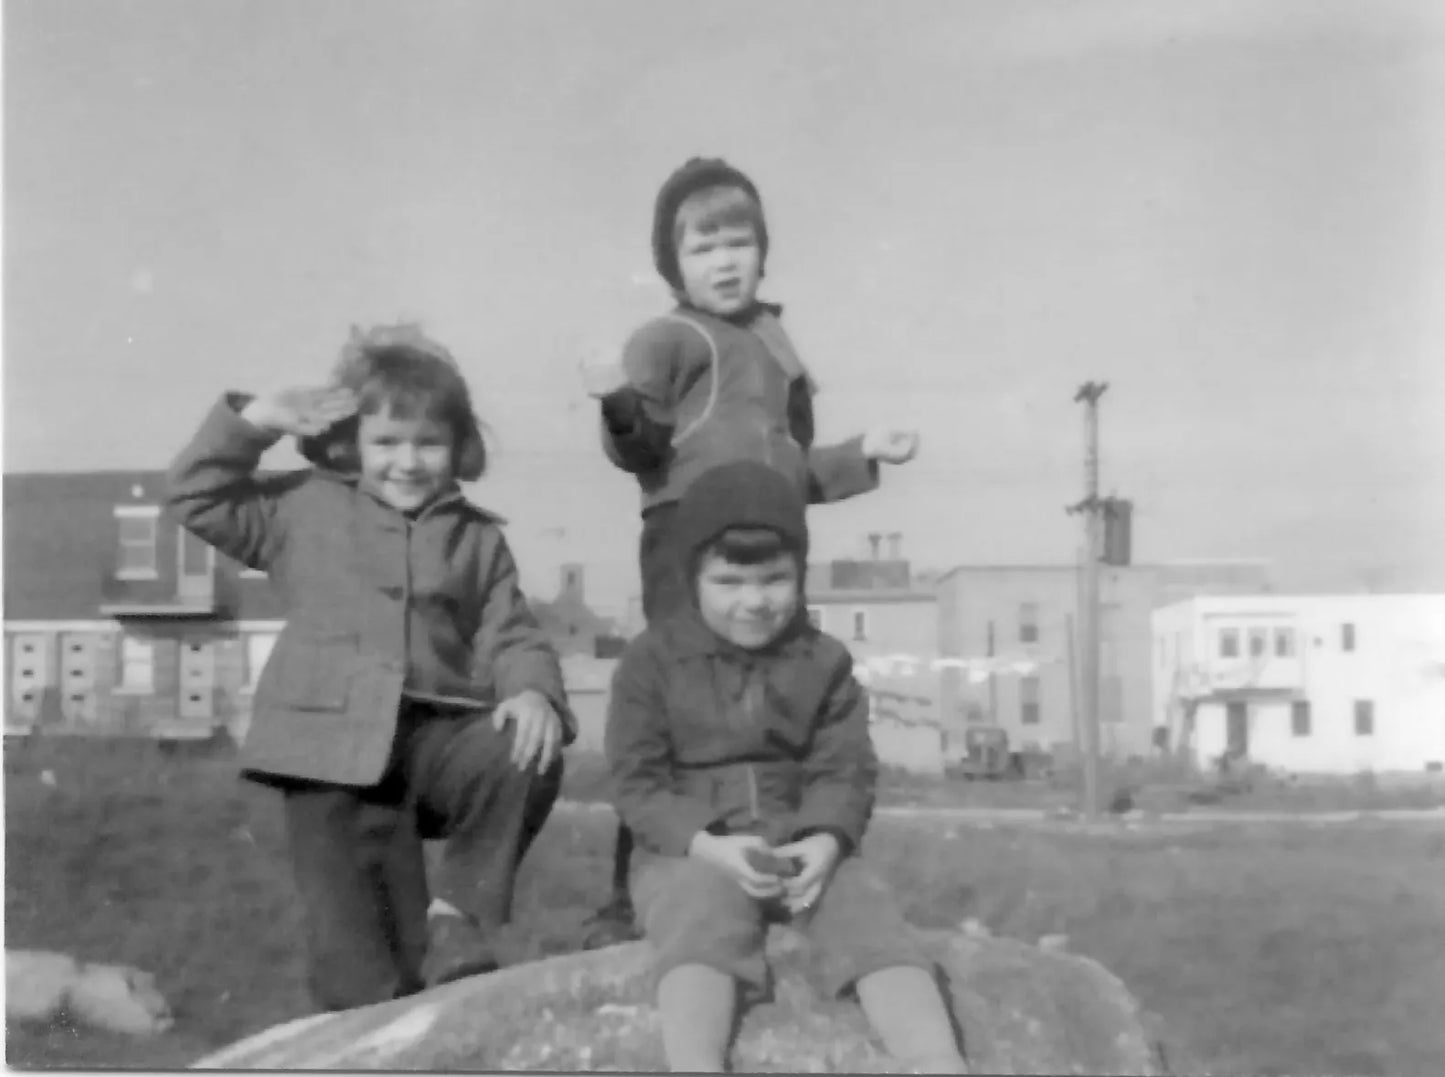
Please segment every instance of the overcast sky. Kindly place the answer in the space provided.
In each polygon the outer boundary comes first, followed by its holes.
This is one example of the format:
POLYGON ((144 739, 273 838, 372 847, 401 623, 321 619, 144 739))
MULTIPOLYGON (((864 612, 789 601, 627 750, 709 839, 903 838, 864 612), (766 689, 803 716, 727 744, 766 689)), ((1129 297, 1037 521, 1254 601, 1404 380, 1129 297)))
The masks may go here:
POLYGON ((887 473, 884 491, 811 515, 821 556, 854 553, 868 530, 898 530, 919 565, 1072 559, 1078 523, 1063 510, 1082 493, 1083 412, 1071 397, 1085 379, 1110 381, 1101 410, 1104 490, 1135 499, 1137 559, 1270 557, 1285 586, 1445 587, 1445 15, 1432 0, 1098 0, 904 3, 432 2, 425 0, 11 0, 5 6, 5 470, 164 467, 218 392, 324 378, 350 324, 416 318, 459 353, 495 439, 494 471, 471 494, 505 515, 528 582, 548 595, 564 557, 586 563, 591 594, 613 607, 635 590, 636 488, 602 458, 574 367, 581 349, 609 344, 668 303, 647 249, 652 198, 665 175, 690 154, 725 155, 760 185, 774 243, 765 285, 818 378, 821 435, 837 439, 875 422, 916 424, 924 446, 916 463, 887 473))

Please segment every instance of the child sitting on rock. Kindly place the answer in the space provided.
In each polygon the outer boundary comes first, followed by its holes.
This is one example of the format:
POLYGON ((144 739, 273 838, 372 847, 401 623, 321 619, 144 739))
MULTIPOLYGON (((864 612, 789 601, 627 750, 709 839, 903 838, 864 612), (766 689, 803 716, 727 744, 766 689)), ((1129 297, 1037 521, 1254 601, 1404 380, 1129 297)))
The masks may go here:
POLYGON ((789 479, 761 462, 738 462, 711 469, 690 485, 680 502, 674 526, 691 597, 685 608, 651 625, 627 647, 614 676, 605 743, 618 813, 637 838, 632 888, 644 936, 655 946, 665 1058, 674 1071, 718 1071, 724 1069, 740 988, 766 990, 765 937, 769 922, 791 919, 817 946, 825 991, 853 991, 887 1050, 915 1072, 967 1073, 934 970, 887 888, 857 854, 874 804, 878 767, 868 728, 868 705, 844 645, 810 625, 802 598, 808 541, 803 501, 789 479))

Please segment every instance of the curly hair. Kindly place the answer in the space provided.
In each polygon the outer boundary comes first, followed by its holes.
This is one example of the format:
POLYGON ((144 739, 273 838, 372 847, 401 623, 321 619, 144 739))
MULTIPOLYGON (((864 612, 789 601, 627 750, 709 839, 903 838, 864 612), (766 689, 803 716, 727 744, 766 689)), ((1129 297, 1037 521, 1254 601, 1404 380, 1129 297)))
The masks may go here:
POLYGON ((358 412, 320 434, 299 439, 299 451, 311 464, 345 473, 359 472, 358 428, 360 416, 387 412, 399 418, 425 418, 443 423, 452 433, 454 475, 461 481, 474 481, 485 472, 486 455, 481 422, 473 411, 469 390, 454 358, 445 347, 424 335, 414 323, 377 326, 364 331, 354 326, 333 370, 329 384, 351 390, 358 398, 358 412))

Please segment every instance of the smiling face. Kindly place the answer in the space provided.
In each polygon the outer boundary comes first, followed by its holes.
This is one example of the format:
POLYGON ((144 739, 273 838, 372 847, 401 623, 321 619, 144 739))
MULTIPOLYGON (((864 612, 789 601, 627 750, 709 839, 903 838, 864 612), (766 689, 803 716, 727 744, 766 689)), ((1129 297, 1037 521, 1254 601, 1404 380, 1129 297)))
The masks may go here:
POLYGON ((699 569, 697 587, 698 606, 704 623, 717 635, 742 648, 753 650, 765 647, 778 637, 793 619, 798 608, 800 588, 798 562, 792 554, 784 553, 756 564, 736 564, 712 552, 704 557, 699 569))
POLYGON ((406 514, 422 508, 451 486, 454 480, 454 452, 452 431, 442 421, 425 417, 397 417, 391 409, 359 416, 357 438, 362 482, 391 506, 406 514))

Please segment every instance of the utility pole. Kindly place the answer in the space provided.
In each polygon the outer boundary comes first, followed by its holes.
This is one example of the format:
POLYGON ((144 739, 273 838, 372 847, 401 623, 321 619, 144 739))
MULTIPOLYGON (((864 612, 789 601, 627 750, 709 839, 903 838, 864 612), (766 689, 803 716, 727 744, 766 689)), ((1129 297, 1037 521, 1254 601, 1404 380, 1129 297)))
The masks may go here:
POLYGON ((1084 518, 1082 609, 1083 640, 1080 648, 1081 668, 1081 714, 1083 767, 1082 812, 1086 820, 1095 821, 1099 818, 1099 715, 1100 673, 1100 523, 1104 508, 1098 496, 1098 401, 1108 387, 1106 382, 1086 382, 1076 393, 1073 401, 1085 403, 1085 498, 1067 509, 1069 514, 1081 513, 1084 518))

